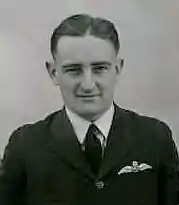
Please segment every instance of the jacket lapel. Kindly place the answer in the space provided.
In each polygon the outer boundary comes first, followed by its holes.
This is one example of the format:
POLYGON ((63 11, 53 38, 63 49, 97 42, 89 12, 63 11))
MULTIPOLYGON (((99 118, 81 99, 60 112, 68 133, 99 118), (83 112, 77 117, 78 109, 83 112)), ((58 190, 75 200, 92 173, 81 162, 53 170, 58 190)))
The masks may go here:
MULTIPOLYGON (((64 108, 55 114, 52 118, 50 123, 48 127, 49 137, 47 145, 51 152, 57 155, 62 160, 67 164, 73 168, 79 171, 90 179, 95 181, 96 176, 92 173, 83 153, 72 125, 66 113, 64 108)), ((115 110, 111 127, 109 132, 107 146, 105 151, 98 178, 102 178, 107 174, 113 169, 123 163, 126 156, 131 150, 134 146, 134 138, 132 135, 132 131, 131 114, 126 113, 126 111, 120 108, 114 104, 115 110)))
POLYGON ((85 159, 85 157, 81 149, 80 144, 78 141, 72 125, 66 113, 64 107, 52 120, 49 127, 50 135, 51 139, 49 141, 48 146, 52 152, 62 159, 64 162, 73 168, 76 169, 86 176, 91 179, 95 178, 94 174, 92 173, 88 164, 85 159))
POLYGON ((132 147, 134 147, 134 139, 132 135, 132 127, 130 114, 127 114, 126 111, 120 108, 116 105, 114 103, 115 109, 115 111, 111 127, 109 132, 107 145, 101 167, 99 175, 99 178, 101 178, 105 175, 115 167, 121 165, 119 164, 124 163, 124 159, 129 152, 130 152, 132 147))

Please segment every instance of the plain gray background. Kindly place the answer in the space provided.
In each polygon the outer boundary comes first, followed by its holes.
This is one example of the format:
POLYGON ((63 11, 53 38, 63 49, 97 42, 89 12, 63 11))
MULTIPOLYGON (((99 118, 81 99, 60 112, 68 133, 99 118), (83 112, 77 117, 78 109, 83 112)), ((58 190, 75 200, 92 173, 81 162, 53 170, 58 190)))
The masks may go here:
POLYGON ((115 23, 120 33, 122 48, 121 52, 125 60, 125 65, 118 87, 115 98, 117 103, 125 108, 134 110, 142 114, 156 117, 161 119, 168 123, 173 132, 173 138, 179 146, 179 22, 179 0, 45 0, 0 0, 0 106, 0 153, 2 154, 9 137, 13 130, 23 124, 36 121, 43 118, 49 113, 62 107, 63 103, 61 98, 59 89, 55 87, 49 78, 44 65, 46 60, 50 60, 51 56, 49 50, 49 41, 52 31, 61 21, 61 20, 69 15, 77 13, 88 13, 107 18, 115 23))

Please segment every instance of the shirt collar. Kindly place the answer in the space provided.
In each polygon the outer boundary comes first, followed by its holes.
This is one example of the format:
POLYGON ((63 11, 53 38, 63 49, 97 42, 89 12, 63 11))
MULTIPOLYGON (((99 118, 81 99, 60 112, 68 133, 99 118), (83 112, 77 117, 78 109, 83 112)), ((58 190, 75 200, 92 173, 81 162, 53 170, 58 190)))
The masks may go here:
MULTIPOLYGON (((68 116, 73 126, 73 127, 78 139, 81 144, 83 143, 88 129, 91 122, 86 120, 75 113, 65 106, 65 109, 68 116)), ((106 140, 111 126, 114 113, 114 107, 113 102, 111 106, 100 118, 93 122, 96 125, 103 135, 105 135, 104 136, 106 140)))

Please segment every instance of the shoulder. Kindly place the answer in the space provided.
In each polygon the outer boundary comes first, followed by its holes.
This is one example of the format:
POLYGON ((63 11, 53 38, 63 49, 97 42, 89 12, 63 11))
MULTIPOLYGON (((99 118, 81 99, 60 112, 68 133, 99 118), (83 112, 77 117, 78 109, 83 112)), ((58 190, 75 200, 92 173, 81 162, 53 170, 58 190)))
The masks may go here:
POLYGON ((146 135, 154 136, 160 139, 161 140, 166 140, 166 138, 171 138, 172 133, 170 128, 167 124, 167 123, 161 120, 154 117, 151 117, 140 114, 134 111, 121 108, 117 106, 116 108, 117 110, 117 115, 122 117, 126 124, 137 133, 143 133, 146 135))
POLYGON ((44 143, 49 139, 48 136, 48 131, 49 127, 54 120, 56 119, 60 120, 62 117, 63 110, 59 110, 52 113, 48 115, 42 119, 37 121, 33 123, 25 124, 17 128, 17 129, 13 131, 8 140, 8 142, 5 147, 3 157, 3 161, 8 155, 13 156, 19 156, 23 157, 24 153, 30 152, 34 149, 43 147, 44 143))
MULTIPOLYGON (((172 132, 169 126, 163 121, 153 117, 145 116, 133 111, 124 109, 117 107, 117 114, 119 119, 122 118, 125 123, 124 124, 130 132, 132 136, 138 144, 142 145, 144 147, 153 149, 153 151, 161 154, 164 158, 168 159, 168 156, 170 156, 177 161, 178 159, 178 151, 174 140, 172 136, 172 132)), ((118 126, 120 126, 120 120, 118 120, 118 126)))
POLYGON ((19 127, 15 130, 14 130, 10 136, 9 140, 9 144, 10 143, 14 141, 26 141, 30 139, 28 138, 32 139, 35 138, 37 141, 37 135, 39 140, 40 140, 40 138, 46 134, 46 132, 53 121, 58 117, 60 121, 61 116, 63 111, 61 110, 59 110, 52 113, 47 115, 47 116, 42 119, 32 123, 25 124, 19 127))

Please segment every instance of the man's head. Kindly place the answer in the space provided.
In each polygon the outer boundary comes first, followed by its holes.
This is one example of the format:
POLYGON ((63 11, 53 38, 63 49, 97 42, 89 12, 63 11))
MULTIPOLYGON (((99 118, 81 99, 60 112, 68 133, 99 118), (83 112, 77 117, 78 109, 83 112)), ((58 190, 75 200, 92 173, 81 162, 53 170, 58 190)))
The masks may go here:
POLYGON ((81 14, 70 17, 64 20, 54 31, 51 38, 51 50, 53 57, 53 62, 47 64, 47 68, 50 75, 56 84, 60 86, 63 99, 66 106, 74 112, 88 120, 92 121, 101 116, 110 106, 113 101, 115 86, 123 64, 118 54, 120 46, 117 32, 113 24, 109 21, 99 18, 94 18, 88 15, 81 14))

